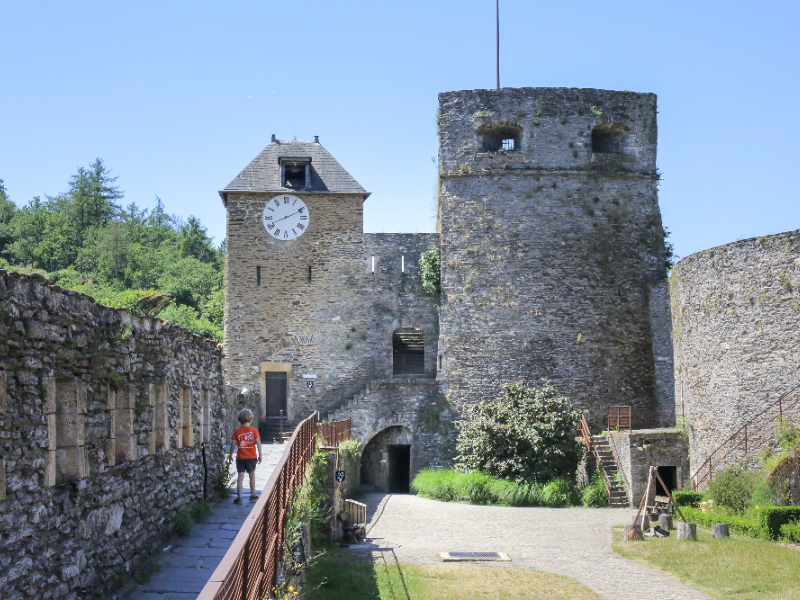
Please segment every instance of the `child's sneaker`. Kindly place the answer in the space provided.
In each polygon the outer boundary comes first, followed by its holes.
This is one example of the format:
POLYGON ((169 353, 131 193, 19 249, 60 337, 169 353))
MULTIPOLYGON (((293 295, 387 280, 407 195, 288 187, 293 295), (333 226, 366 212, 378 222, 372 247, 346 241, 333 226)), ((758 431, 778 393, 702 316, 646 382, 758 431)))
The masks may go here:
POLYGON ((237 497, 237 498, 233 500, 233 503, 239 505, 241 505, 243 502, 241 497, 237 497))
POLYGON ((258 500, 259 499, 259 495, 257 494, 250 496, 250 502, 254 502, 258 500))

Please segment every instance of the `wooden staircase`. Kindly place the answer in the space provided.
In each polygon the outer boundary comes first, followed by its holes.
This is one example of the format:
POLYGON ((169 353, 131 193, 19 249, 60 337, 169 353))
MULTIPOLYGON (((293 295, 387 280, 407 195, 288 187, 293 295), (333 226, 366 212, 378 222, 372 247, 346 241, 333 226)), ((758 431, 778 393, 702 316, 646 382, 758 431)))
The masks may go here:
POLYGON ((603 471, 608 490, 609 502, 610 507, 615 508, 623 508, 629 506, 629 501, 625 488, 620 482, 621 477, 619 473, 618 466, 611 448, 608 437, 600 435, 593 435, 591 438, 594 453, 597 459, 599 468, 603 471))

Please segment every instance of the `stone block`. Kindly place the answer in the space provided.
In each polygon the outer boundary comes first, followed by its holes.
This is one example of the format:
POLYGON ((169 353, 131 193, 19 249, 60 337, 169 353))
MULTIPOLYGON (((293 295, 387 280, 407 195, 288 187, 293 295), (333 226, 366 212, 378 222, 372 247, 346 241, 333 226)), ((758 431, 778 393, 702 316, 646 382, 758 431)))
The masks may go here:
POLYGON ((0 415, 6 411, 6 407, 8 403, 7 396, 7 377, 5 372, 0 372, 0 415))
POLYGON ((56 485, 57 469, 56 449, 51 450, 48 450, 45 456, 45 468, 42 486, 45 487, 52 487, 56 485))
POLYGON ((6 463, 5 459, 0 459, 0 501, 5 500, 6 498, 6 463))
POLYGON ((43 414, 56 413, 56 394, 57 392, 56 377, 44 377, 43 380, 44 391, 45 397, 43 403, 43 414))

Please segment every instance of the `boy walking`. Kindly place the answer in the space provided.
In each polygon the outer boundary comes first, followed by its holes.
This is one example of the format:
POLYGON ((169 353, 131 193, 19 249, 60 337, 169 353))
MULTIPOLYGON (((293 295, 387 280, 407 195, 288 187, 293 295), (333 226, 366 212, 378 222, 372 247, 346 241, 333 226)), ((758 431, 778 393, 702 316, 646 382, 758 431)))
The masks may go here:
POLYGON ((230 460, 236 447, 237 451, 236 465, 238 474, 237 487, 237 497, 233 502, 237 504, 242 504, 242 496, 243 482, 245 473, 249 473, 251 495, 249 500, 254 503, 259 497, 255 490, 255 474, 256 464, 262 462, 262 450, 260 436, 258 430, 250 426, 254 415, 250 409, 242 409, 236 417, 242 426, 236 429, 233 434, 229 455, 230 460))

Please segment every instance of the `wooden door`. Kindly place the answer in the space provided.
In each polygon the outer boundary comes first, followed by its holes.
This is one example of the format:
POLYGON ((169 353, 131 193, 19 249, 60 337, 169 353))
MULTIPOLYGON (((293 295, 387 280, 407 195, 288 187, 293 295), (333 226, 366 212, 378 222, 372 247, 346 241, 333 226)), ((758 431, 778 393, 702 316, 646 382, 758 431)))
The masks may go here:
POLYGON ((266 412, 266 418, 278 418, 282 416, 287 417, 287 372, 265 372, 266 412))

